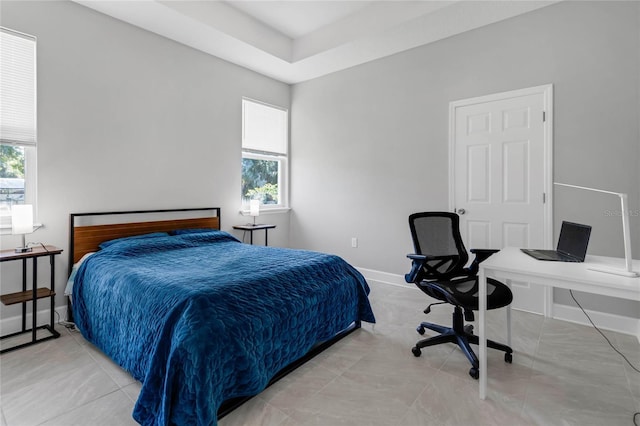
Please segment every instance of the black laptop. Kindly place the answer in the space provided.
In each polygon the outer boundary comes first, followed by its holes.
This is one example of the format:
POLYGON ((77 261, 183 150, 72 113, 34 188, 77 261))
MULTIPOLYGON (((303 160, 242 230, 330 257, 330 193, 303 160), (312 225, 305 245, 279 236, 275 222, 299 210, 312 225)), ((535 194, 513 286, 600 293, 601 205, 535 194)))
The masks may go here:
POLYGON ((550 261, 575 262, 584 262, 591 231, 591 226, 564 221, 563 220, 556 250, 525 249, 521 249, 521 251, 539 260, 550 261))

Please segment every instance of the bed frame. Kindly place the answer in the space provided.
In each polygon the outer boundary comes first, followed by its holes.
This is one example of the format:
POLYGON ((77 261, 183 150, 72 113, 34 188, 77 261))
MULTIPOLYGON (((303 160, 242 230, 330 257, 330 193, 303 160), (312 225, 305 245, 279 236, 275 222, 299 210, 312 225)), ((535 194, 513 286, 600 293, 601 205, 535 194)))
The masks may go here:
MULTIPOLYGON (((70 249, 68 274, 70 274, 74 263, 78 262, 86 253, 99 250, 99 244, 108 240, 156 232, 166 232, 177 229, 207 228, 220 229, 220 207, 215 207, 199 208, 127 211, 80 213, 70 213, 70 249), (115 218, 124 216, 165 214, 169 215, 194 212, 203 212, 202 217, 180 219, 162 220, 155 220, 140 222, 112 223, 96 225, 77 225, 77 219, 83 217, 113 216, 115 218)), ((329 340, 317 343, 306 355, 286 366, 275 375, 266 387, 268 387, 360 327, 362 323, 358 321, 329 340)), ((231 399, 224 402, 218 410, 218 419, 220 419, 253 397, 252 396, 231 399)), ((71 302, 67 299, 67 318, 73 323, 71 302)))
POLYGON ((69 274, 73 265, 89 252, 98 251, 100 243, 113 239, 127 237, 155 232, 166 232, 177 229, 202 228, 220 229, 220 208, 216 207, 202 208, 176 209, 129 211, 82 213, 70 213, 70 243, 69 274), (189 212, 199 212, 203 212, 203 217, 195 218, 164 220, 124 223, 117 223, 102 225, 92 225, 84 226, 76 224, 76 219, 82 217, 90 217, 107 216, 120 217, 127 215, 175 214, 189 212), (210 212, 208 216, 204 216, 205 212, 210 212))

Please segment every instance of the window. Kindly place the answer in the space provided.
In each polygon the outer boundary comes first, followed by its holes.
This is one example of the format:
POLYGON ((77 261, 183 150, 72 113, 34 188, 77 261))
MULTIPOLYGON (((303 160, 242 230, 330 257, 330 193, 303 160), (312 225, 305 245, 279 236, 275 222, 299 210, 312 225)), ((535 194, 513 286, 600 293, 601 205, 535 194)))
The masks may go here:
POLYGON ((36 38, 1 27, 0 28, 0 224, 5 227, 10 225, 10 212, 12 204, 36 204, 36 144, 37 140, 36 123, 36 38))
POLYGON ((248 210, 250 199, 260 199, 261 208, 269 208, 287 207, 288 133, 288 110, 247 99, 242 100, 242 180, 241 197, 243 210, 248 210))

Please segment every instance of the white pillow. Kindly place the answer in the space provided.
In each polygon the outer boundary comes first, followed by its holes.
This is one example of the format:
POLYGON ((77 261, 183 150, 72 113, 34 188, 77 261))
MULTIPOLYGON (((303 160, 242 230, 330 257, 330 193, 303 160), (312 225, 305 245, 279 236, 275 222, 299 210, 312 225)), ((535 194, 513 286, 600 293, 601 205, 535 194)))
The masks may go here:
POLYGON ((83 262, 89 257, 96 252, 89 252, 82 257, 78 262, 73 265, 71 273, 69 277, 65 288, 64 295, 71 297, 74 283, 74 279, 78 269, 83 262))

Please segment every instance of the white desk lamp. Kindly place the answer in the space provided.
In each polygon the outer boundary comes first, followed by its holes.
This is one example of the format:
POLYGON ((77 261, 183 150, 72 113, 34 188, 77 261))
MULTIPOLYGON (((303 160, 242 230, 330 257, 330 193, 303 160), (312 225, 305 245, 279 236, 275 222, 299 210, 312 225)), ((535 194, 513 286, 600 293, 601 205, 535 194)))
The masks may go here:
POLYGON ((616 195, 620 198, 622 213, 622 221, 625 256, 625 269, 601 267, 593 267, 587 268, 592 270, 602 272, 630 277, 636 277, 640 276, 638 273, 632 270, 631 238, 629 221, 630 217, 627 205, 627 193, 619 193, 597 189, 561 183, 554 182, 555 185, 579 189, 616 195))
POLYGON ((11 206, 12 230, 12 234, 22 236, 22 246, 15 249, 15 253, 24 253, 32 251, 32 248, 27 247, 25 240, 25 234, 34 232, 33 217, 33 206, 28 204, 17 204, 11 206))
POLYGON ((253 200, 250 200, 250 214, 253 218, 253 225, 256 225, 255 220, 256 222, 256 217, 259 216, 260 204, 260 200, 255 199, 251 199, 253 200))

